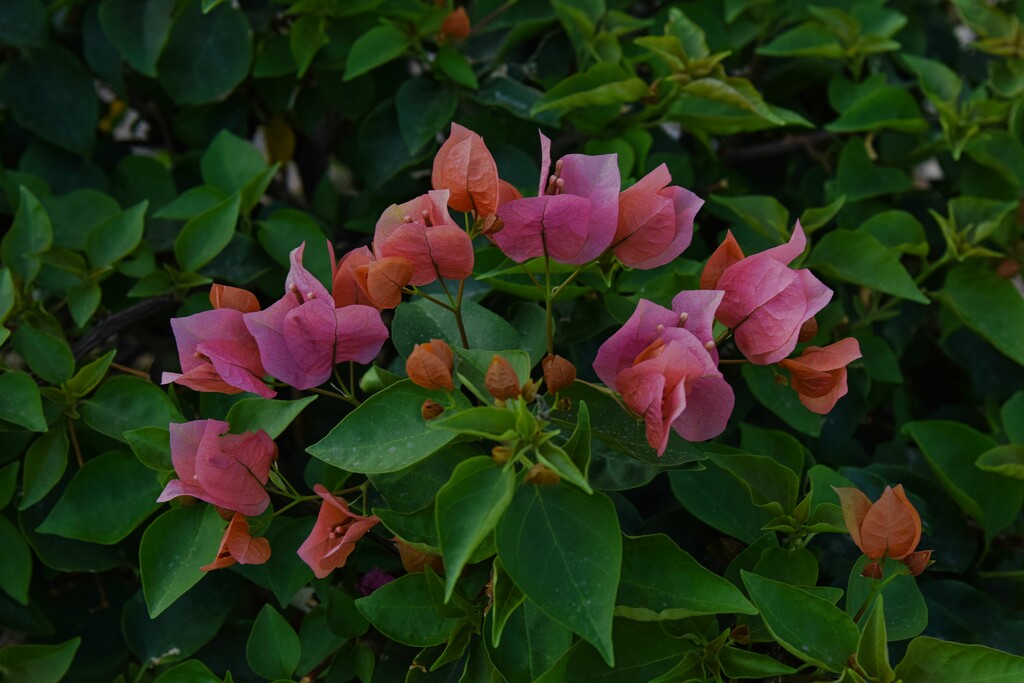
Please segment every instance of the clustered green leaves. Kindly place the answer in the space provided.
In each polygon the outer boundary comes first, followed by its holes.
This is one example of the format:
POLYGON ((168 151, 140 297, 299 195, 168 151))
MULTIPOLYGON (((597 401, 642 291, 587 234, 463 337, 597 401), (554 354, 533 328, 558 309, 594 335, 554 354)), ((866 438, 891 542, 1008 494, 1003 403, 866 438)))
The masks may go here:
POLYGON ((3 0, 0 20, 0 462, 0 680, 16 682, 439 681, 638 681, 831 680, 849 683, 1024 681, 1024 237, 1024 2, 906 0, 703 0, 637 3, 624 0, 474 0, 465 4, 469 26, 452 19, 456 3, 419 0, 3 0), (276 399, 206 393, 158 384, 160 372, 179 370, 167 320, 206 310, 212 282, 249 288, 266 301, 279 298, 290 251, 305 242, 305 266, 325 284, 332 278, 328 239, 342 254, 367 241, 385 207, 429 190, 430 162, 454 119, 483 136, 505 179, 524 191, 536 186, 538 127, 554 140, 555 155, 616 153, 624 187, 664 162, 676 182, 705 199, 693 245, 676 261, 652 270, 629 270, 610 260, 582 270, 537 259, 519 267, 481 236, 458 327, 450 311, 414 296, 390 315, 391 342, 372 366, 347 368, 317 394, 284 389, 276 399), (864 357, 849 367, 849 392, 827 416, 811 413, 773 367, 722 365, 738 396, 729 429, 714 442, 693 444, 674 435, 661 458, 649 447, 643 425, 593 380, 596 348, 647 299, 666 306, 680 289, 697 289, 701 268, 729 228, 748 254, 786 242, 797 217, 813 245, 801 263, 836 290, 811 343, 854 336, 864 357), (234 433, 264 429, 281 451, 270 479, 273 507, 250 522, 274 550, 267 563, 203 572, 216 555, 226 524, 212 505, 155 502, 174 470, 168 425, 201 418, 226 420, 234 433), (902 482, 921 518, 934 565, 915 578, 890 561, 876 580, 849 537, 834 487, 855 487, 875 498, 902 482), (341 569, 319 580, 295 553, 314 526, 318 483, 381 520, 341 569), (554 347, 575 365, 580 380, 555 394, 494 404, 484 387, 496 353, 525 381, 538 378, 549 335, 535 282, 545 268, 561 284, 554 302, 554 347), (422 389, 405 378, 405 361, 416 344, 443 339, 455 349, 455 393, 422 389), (557 476, 538 482, 497 455, 495 445, 557 476), (446 410, 431 421, 420 413, 428 398, 446 410), (367 589, 375 572, 394 580, 367 589))

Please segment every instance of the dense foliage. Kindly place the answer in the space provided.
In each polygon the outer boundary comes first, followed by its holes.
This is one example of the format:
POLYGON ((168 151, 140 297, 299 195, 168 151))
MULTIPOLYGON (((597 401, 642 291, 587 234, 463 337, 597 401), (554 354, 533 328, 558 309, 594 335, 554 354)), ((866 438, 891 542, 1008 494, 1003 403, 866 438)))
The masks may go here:
POLYGON ((1020 199, 1024 189, 1024 2, 909 0, 688 0, 475 0, 458 9, 448 0, 2 0, 0 11, 0 432, 0 680, 13 682, 428 681, 808 681, 935 683, 1024 681, 1024 245, 1020 199))

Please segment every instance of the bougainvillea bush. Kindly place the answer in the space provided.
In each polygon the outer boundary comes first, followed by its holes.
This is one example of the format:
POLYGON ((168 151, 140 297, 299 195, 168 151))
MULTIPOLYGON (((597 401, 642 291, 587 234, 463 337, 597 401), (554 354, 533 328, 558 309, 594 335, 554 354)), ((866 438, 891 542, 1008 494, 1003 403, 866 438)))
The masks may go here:
POLYGON ((977 0, 805 1, 440 0, 6 0, 0 4, 0 259, 0 682, 507 681, 958 683, 1024 682, 1024 300, 1021 195, 1024 190, 1024 3, 977 0))

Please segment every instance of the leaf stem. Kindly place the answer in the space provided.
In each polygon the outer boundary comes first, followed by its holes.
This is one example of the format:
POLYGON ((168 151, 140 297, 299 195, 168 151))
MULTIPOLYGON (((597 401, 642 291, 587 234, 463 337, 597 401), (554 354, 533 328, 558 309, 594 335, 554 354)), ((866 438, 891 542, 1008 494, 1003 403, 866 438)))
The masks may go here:
POLYGON ((546 324, 547 346, 548 355, 553 355, 553 301, 554 297, 551 286, 550 259, 545 248, 544 262, 545 266, 545 285, 544 289, 546 309, 546 324))
POLYGON ((67 419, 68 430, 74 453, 79 467, 84 467, 84 461, 76 431, 74 425, 74 420, 69 416, 67 419))

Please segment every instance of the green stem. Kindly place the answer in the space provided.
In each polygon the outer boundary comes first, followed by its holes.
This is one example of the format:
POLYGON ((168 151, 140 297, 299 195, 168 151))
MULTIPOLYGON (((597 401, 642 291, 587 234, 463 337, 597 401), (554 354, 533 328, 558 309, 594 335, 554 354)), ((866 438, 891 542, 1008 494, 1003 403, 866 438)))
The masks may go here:
POLYGON ((875 583, 861 607, 853 618, 854 623, 858 623, 874 599, 884 588, 888 584, 897 577, 902 575, 897 571, 888 577, 875 583))
POLYGON ((410 289, 408 288, 403 288, 403 292, 413 295, 417 295, 449 311, 454 312, 454 310, 450 305, 445 303, 438 299, 437 299, 417 288, 410 289))
POLYGON ((552 300, 554 300, 563 290, 566 287, 583 271, 582 267, 576 270, 564 281, 560 284, 554 287, 552 291, 552 300))
POLYGON ((319 387, 314 387, 307 389, 307 391, 337 399, 348 403, 354 406, 358 406, 360 405, 359 401, 350 396, 335 392, 318 388, 319 387))
POLYGON ((550 259, 545 248, 545 285, 544 290, 545 294, 547 347, 548 355, 553 355, 553 294, 551 286, 550 259))

